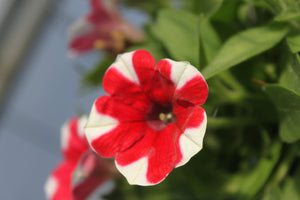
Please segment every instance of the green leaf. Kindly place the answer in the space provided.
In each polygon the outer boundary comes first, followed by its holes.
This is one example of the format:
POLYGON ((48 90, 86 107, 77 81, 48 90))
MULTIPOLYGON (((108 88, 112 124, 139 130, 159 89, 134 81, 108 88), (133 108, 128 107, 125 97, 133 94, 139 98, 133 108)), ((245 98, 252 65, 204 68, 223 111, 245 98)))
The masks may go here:
POLYGON ((217 33, 214 28, 211 24, 208 18, 202 17, 200 17, 200 22, 199 26, 200 30, 200 34, 201 44, 203 48, 205 57, 208 64, 214 58, 221 46, 221 41, 217 33))
POLYGON ((269 155, 265 156, 266 157, 261 158, 255 169, 245 176, 244 175, 243 180, 241 183, 238 191, 241 195, 251 197, 255 195, 262 187, 266 182, 277 162, 280 156, 281 147, 281 143, 279 142, 275 142, 270 148, 270 150, 269 155))
POLYGON ((288 10, 284 12, 274 18, 274 21, 283 22, 294 20, 299 20, 300 18, 300 12, 295 10, 288 10))
POLYGON ((194 12, 203 14, 206 16, 210 16, 214 14, 221 6, 223 2, 223 0, 210 0, 208 1, 191 0, 187 1, 183 1, 183 3, 187 4, 189 10, 195 11, 194 12))
POLYGON ((267 50, 271 48, 276 45, 279 41, 283 39, 287 32, 287 28, 277 25, 269 25, 262 27, 249 29, 239 33, 233 36, 227 40, 220 50, 217 55, 214 59, 202 72, 205 78, 207 79, 217 74, 246 60, 267 50))
POLYGON ((158 13, 157 23, 150 27, 152 32, 154 36, 158 38, 166 48, 169 53, 173 59, 180 61, 188 61, 197 67, 199 63, 199 49, 198 26, 198 17, 195 15, 186 11, 174 10, 163 10, 158 13))
POLYGON ((288 89, 279 85, 273 84, 268 84, 270 85, 266 85, 265 90, 268 95, 271 99, 277 108, 279 116, 280 122, 280 131, 279 129, 280 135, 282 140, 286 142, 294 142, 300 139, 300 103, 300 95, 291 90, 288 89))
POLYGON ((299 188, 300 180, 300 169, 299 166, 294 177, 291 177, 287 178, 284 184, 283 191, 283 199, 287 199, 287 200, 291 199, 292 200, 300 200, 300 192, 299 188))
POLYGON ((104 74, 109 66, 113 63, 114 60, 115 59, 109 56, 107 56, 102 60, 90 71, 83 75, 81 81, 85 84, 93 86, 101 85, 102 79, 104 75, 104 74))
POLYGON ((225 0, 221 5, 221 6, 215 14, 214 12, 213 18, 214 20, 226 22, 231 23, 235 20, 236 15, 236 11, 239 4, 241 3, 240 0, 225 0))
POLYGON ((293 53, 296 53, 300 51, 300 34, 294 34, 296 35, 288 36, 286 40, 287 40, 287 43, 290 49, 293 53))
POLYGON ((291 56, 291 58, 286 60, 286 68, 283 72, 280 78, 279 83, 287 88, 288 88, 300 94, 300 64, 295 56, 291 56))
POLYGON ((277 186, 269 186, 266 190, 266 191, 262 199, 263 200, 282 200, 282 193, 279 187, 277 186))
POLYGON ((255 168, 247 173, 243 174, 235 174, 232 179, 228 182, 231 183, 227 186, 229 190, 233 193, 238 193, 241 198, 242 196, 242 199, 253 199, 253 198, 261 189, 264 185, 268 179, 280 156, 281 148, 282 147, 281 142, 277 141, 275 141, 269 149, 269 153, 261 158, 255 168))
POLYGON ((287 178, 284 186, 283 195, 284 198, 283 199, 300 200, 299 185, 296 185, 295 180, 291 178, 287 178))

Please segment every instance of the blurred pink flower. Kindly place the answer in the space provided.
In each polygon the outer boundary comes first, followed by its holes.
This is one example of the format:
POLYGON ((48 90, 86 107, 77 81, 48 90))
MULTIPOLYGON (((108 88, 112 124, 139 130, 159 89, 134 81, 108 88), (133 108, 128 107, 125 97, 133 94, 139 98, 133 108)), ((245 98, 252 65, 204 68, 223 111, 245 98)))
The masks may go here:
POLYGON ((195 154, 201 150, 207 122, 205 110, 201 106, 206 101, 208 94, 208 87, 204 78, 198 70, 187 62, 179 62, 168 59, 161 60, 156 64, 150 53, 143 49, 119 55, 117 59, 107 70, 103 79, 103 88, 110 95, 99 97, 95 102, 85 128, 87 138, 93 150, 103 157, 115 157, 116 167, 127 179, 130 184, 145 185, 153 185, 159 183, 171 172, 173 168, 181 166, 188 162, 195 154))
POLYGON ((128 22, 121 17, 118 10, 116 0, 90 0, 91 8, 91 12, 75 23, 70 27, 69 32, 69 39, 70 37, 69 47, 70 53, 73 57, 87 52, 94 49, 102 49, 107 51, 114 55, 124 51, 127 42, 133 43, 142 41, 144 38, 144 34, 140 31, 135 28, 128 22))
POLYGON ((107 193, 111 192, 114 186, 110 171, 115 168, 112 164, 100 158, 91 151, 87 143, 87 141, 83 132, 83 127, 86 122, 86 117, 82 117, 81 119, 75 118, 68 121, 62 128, 61 142, 64 159, 53 171, 46 182, 45 187, 46 196, 48 200, 84 200, 89 199, 92 195, 96 195, 100 196, 107 193))

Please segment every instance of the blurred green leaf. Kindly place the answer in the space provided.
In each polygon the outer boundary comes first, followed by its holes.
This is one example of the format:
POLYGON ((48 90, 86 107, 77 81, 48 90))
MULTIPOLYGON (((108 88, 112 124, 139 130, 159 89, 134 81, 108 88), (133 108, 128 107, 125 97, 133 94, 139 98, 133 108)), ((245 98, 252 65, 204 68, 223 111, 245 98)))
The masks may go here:
POLYGON ((295 34, 291 36, 288 36, 286 40, 287 40, 287 43, 290 49, 293 53, 296 53, 300 51, 300 34, 295 34))
POLYGON ((250 171, 247 173, 235 174, 227 187, 230 191, 234 193, 238 193, 241 198, 244 199, 252 199, 262 188, 268 179, 280 156, 281 146, 282 146, 280 142, 279 141, 275 141, 269 149, 269 153, 261 158, 258 162, 254 169, 250 171))
MULTIPOLYGON (((293 178, 287 178, 284 186, 283 195, 283 199, 300 200, 299 185, 298 186, 293 178)), ((298 178, 300 178, 299 176, 298 178)))
POLYGON ((208 1, 191 0, 187 1, 184 1, 185 5, 186 3, 188 8, 196 13, 200 13, 205 15, 206 16, 210 16, 214 14, 221 6, 223 2, 223 0, 212 0, 208 1))
POLYGON ((266 191, 262 199, 263 200, 282 200, 282 193, 279 187, 277 186, 269 186, 266 190, 266 191))
POLYGON ((201 41, 200 43, 203 48, 204 53, 205 57, 207 63, 211 62, 213 58, 214 58, 221 46, 221 41, 216 31, 215 31, 208 18, 202 17, 200 17, 200 22, 199 26, 200 30, 200 37, 201 41))
POLYGON ((283 191, 283 200, 287 199, 287 200, 291 199, 292 200, 300 200, 300 192, 299 188, 300 184, 300 169, 298 166, 298 170, 297 170, 295 175, 292 177, 287 178, 284 184, 283 191))
POLYGON ((214 12, 213 19, 215 20, 229 22, 233 22, 236 14, 237 8, 240 2, 240 0, 224 0, 221 6, 215 14, 214 12))
POLYGON ((85 84, 93 86, 101 85, 103 76, 109 66, 113 63, 114 60, 115 59, 110 56, 107 56, 102 60, 90 71, 83 75, 81 81, 85 84))
POLYGON ((180 61, 188 61, 195 66, 199 66, 199 45, 198 30, 197 26, 198 22, 198 17, 190 12, 179 10, 163 10, 158 13, 157 23, 153 25, 150 29, 154 35, 156 37, 163 43, 170 54, 172 59, 180 61))
POLYGON ((299 20, 300 18, 300 12, 296 10, 288 10, 284 12, 274 18, 274 21, 283 22, 285 22, 293 20, 299 20))
POLYGON ((292 90, 300 94, 300 64, 295 56, 290 56, 291 58, 286 60, 286 66, 285 70, 282 73, 280 78, 279 83, 287 88, 292 90))
POLYGON ((217 74, 246 60, 267 50, 271 48, 276 45, 279 41, 283 39, 287 32, 287 28, 279 25, 270 25, 262 27, 249 29, 239 33, 233 36, 227 40, 218 53, 214 59, 202 72, 205 78, 207 79, 217 74))
POLYGON ((270 85, 266 85, 265 90, 277 108, 279 116, 280 122, 280 128, 279 132, 282 140, 286 142, 294 142, 300 139, 300 103, 300 95, 291 90, 288 89, 282 86, 274 84, 268 84, 270 85))

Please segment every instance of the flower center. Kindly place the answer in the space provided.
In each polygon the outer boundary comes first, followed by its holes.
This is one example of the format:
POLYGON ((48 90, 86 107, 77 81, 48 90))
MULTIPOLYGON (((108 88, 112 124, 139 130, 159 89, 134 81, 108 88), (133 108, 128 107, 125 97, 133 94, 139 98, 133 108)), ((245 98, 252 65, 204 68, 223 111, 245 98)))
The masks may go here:
POLYGON ((167 107, 154 103, 151 107, 150 111, 146 114, 146 120, 149 126, 156 130, 160 130, 167 126, 169 124, 175 121, 175 117, 172 111, 172 107, 171 106, 167 107))

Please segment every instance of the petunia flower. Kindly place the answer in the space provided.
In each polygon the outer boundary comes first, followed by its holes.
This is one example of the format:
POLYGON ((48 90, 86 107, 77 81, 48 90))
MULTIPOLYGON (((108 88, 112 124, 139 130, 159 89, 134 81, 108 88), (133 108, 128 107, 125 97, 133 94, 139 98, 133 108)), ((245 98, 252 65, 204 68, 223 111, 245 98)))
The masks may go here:
POLYGON ((110 192, 113 188, 114 184, 110 177, 111 164, 98 157, 95 153, 90 150, 84 133, 83 132, 83 127, 86 122, 86 117, 79 118, 73 118, 63 125, 61 137, 62 151, 64 159, 53 171, 49 177, 45 185, 46 198, 49 200, 83 200, 90 199, 96 195, 99 197, 110 192))
POLYGON ((187 62, 178 62, 168 59, 162 59, 156 64, 150 53, 143 49, 119 55, 116 60, 109 68, 103 77, 103 88, 110 96, 102 96, 95 101, 85 128, 87 138, 92 149, 101 156, 108 158, 115 157, 115 163, 117 168, 126 178, 130 184, 145 185, 153 185, 159 183, 170 173, 172 169, 186 164, 195 154, 201 150, 207 122, 206 114, 201 105, 206 101, 208 94, 208 87, 201 73, 194 67, 187 62))
POLYGON ((70 40, 69 45, 70 54, 74 57, 74 56, 82 54, 94 49, 103 49, 113 54, 119 53, 123 51, 127 42, 133 43, 142 41, 144 38, 144 34, 135 28, 128 22, 121 17, 117 8, 117 1, 113 0, 90 0, 91 8, 91 12, 83 18, 76 22, 70 27, 69 32, 69 36, 70 40))

